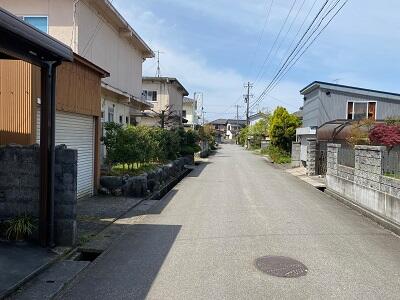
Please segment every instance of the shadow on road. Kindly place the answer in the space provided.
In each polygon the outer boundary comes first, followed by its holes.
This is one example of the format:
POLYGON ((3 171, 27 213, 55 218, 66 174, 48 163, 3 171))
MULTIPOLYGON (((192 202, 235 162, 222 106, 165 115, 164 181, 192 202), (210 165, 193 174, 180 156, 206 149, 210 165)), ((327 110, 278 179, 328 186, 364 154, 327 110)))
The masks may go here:
POLYGON ((189 173, 186 177, 198 177, 207 166, 213 162, 208 162, 202 161, 195 169, 189 173))

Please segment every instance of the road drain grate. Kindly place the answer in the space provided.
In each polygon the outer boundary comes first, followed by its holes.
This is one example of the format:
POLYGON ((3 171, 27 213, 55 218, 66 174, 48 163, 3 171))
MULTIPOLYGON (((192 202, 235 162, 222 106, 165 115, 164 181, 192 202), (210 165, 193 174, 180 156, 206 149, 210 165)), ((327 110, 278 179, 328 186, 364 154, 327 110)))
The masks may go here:
POLYGON ((291 258, 282 256, 264 256, 256 259, 255 264, 256 268, 264 273, 277 277, 294 278, 303 276, 307 275, 308 270, 306 266, 300 262, 291 258))

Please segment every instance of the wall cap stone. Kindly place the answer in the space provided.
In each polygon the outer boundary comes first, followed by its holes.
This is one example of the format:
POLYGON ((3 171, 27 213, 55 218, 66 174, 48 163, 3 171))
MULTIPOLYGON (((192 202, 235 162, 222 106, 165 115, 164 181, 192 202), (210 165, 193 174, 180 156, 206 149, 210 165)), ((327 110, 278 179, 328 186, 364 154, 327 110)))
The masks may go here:
POLYGON ((361 150, 378 151, 385 151, 386 149, 386 147, 384 146, 379 146, 363 145, 356 145, 355 148, 357 150, 361 150))
POLYGON ((317 141, 317 139, 315 138, 307 138, 307 141, 317 141))
POLYGON ((341 144, 328 143, 327 146, 327 147, 334 148, 341 148, 341 144))

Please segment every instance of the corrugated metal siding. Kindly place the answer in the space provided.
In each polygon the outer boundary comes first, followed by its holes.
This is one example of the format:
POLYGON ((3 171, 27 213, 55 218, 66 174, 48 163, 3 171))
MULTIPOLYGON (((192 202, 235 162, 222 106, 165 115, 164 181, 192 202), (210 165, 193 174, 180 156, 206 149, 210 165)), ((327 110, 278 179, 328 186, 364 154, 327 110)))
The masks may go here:
MULTIPOLYGON (((78 150, 78 167, 77 190, 77 199, 93 195, 94 185, 94 144, 95 130, 93 117, 75 114, 60 112, 56 112, 56 145, 65 144, 69 148, 78 150)), ((38 108, 37 119, 37 129, 36 136, 40 137, 40 111, 38 108)), ((37 138, 38 143, 41 139, 37 138)))
POLYGON ((0 60, 0 144, 15 143, 25 145, 29 144, 33 142, 32 132, 33 126, 33 116, 32 107, 33 97, 31 91, 31 78, 32 66, 28 63, 20 61, 10 60, 0 60))
POLYGON ((329 121, 340 119, 347 119, 347 102, 351 101, 355 102, 360 101, 377 101, 377 106, 376 119, 385 119, 391 116, 400 116, 400 101, 390 100, 382 98, 378 98, 367 96, 331 91, 331 95, 326 95, 325 90, 321 90, 320 96, 316 98, 310 98, 307 94, 307 101, 305 101, 303 110, 304 114, 303 121, 303 127, 312 126, 319 126, 329 121))

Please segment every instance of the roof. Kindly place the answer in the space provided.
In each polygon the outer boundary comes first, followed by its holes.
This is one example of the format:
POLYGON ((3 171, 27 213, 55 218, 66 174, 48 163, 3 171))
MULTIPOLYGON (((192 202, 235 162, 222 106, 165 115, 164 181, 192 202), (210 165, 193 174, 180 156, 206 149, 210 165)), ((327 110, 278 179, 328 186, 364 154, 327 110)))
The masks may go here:
POLYGON ((102 78, 105 78, 110 76, 110 72, 106 71, 97 65, 93 63, 85 58, 81 56, 76 53, 73 54, 74 58, 74 61, 76 61, 86 66, 92 70, 96 72, 101 75, 102 78))
POLYGON ((262 118, 267 116, 267 114, 262 112, 259 112, 257 113, 250 116, 249 115, 249 119, 254 119, 259 117, 262 118))
POLYGON ((183 91, 184 96, 188 96, 189 94, 188 92, 183 85, 179 82, 177 78, 171 77, 143 77, 143 82, 145 81, 160 82, 175 84, 178 86, 178 89, 182 89, 183 91))
POLYGON ((69 47, 52 37, 44 33, 32 26, 26 23, 19 18, 4 9, 0 8, 0 46, 1 58, 16 58, 24 60, 39 66, 43 61, 73 61, 73 52, 69 47))
POLYGON ((186 97, 183 98, 183 103, 196 103, 197 101, 193 99, 186 97))
POLYGON ((228 124, 234 124, 247 125, 247 121, 245 120, 229 119, 227 121, 228 124))
POLYGON ((335 84, 326 82, 318 81, 314 81, 301 90, 300 92, 303 96, 319 88, 321 88, 345 92, 370 96, 373 97, 387 98, 389 99, 400 100, 400 94, 396 93, 388 92, 377 90, 363 88, 351 86, 335 84))
POLYGON ((215 120, 211 122, 210 123, 210 124, 217 125, 226 125, 228 120, 226 119, 218 119, 216 120, 215 120))
POLYGON ((95 6, 107 17, 116 24, 119 29, 121 36, 125 36, 130 40, 136 45, 137 45, 142 52, 143 58, 151 58, 155 56, 154 52, 151 49, 143 39, 139 35, 130 25, 118 11, 109 0, 97 0, 95 1, 91 1, 90 4, 95 6))

